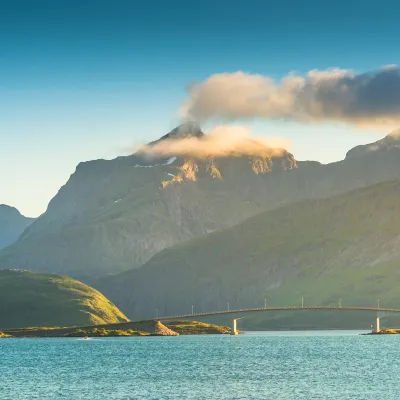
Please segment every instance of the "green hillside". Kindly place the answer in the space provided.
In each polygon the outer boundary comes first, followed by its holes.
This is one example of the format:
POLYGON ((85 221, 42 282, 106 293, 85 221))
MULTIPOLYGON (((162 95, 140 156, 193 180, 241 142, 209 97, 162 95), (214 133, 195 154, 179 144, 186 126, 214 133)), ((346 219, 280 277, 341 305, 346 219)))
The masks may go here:
POLYGON ((47 274, 39 274, 26 271, 14 270, 0 270, 0 329, 34 326, 69 326, 114 323, 127 321, 126 317, 106 298, 98 291, 78 281, 65 277, 47 274))
POLYGON ((400 181, 393 181, 350 192, 341 196, 326 199, 302 201, 273 211, 264 212, 234 227, 183 243, 162 251, 155 256, 142 268, 114 276, 100 282, 99 287, 123 310, 138 317, 152 317, 156 308, 161 316, 189 312, 192 304, 198 312, 204 311, 226 309, 228 301, 231 308, 262 307, 266 298, 268 305, 299 305, 303 296, 307 304, 322 305, 337 304, 340 297, 345 305, 375 305, 379 297, 381 306, 400 307, 400 181))

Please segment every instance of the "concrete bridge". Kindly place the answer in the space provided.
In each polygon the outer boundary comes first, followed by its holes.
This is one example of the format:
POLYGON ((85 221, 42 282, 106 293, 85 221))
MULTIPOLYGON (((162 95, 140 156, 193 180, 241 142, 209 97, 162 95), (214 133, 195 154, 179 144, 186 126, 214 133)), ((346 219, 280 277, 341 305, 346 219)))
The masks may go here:
MULTIPOLYGON (((192 308, 192 313, 170 316, 158 317, 154 320, 165 321, 176 320, 199 317, 232 314, 246 314, 258 312, 294 311, 307 310, 346 311, 353 311, 376 312, 377 314, 375 325, 375 331, 380 332, 380 319, 390 313, 400 313, 400 309, 390 308, 371 307, 351 306, 306 306, 302 305, 300 306, 293 306, 271 307, 241 309, 217 311, 194 313, 192 308)), ((231 333, 233 335, 237 335, 237 320, 244 318, 243 316, 239 318, 233 318, 232 322, 231 333)))

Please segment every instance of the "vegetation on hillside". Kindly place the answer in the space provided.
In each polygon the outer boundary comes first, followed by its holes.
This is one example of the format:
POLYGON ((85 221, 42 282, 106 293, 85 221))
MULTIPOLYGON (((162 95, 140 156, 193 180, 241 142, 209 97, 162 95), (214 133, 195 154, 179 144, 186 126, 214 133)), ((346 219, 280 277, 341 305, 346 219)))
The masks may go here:
POLYGON ((32 326, 65 326, 88 325, 122 322, 128 321, 127 317, 113 304, 98 291, 80 282, 70 278, 47 274, 41 274, 18 270, 0 270, 0 329, 32 326))

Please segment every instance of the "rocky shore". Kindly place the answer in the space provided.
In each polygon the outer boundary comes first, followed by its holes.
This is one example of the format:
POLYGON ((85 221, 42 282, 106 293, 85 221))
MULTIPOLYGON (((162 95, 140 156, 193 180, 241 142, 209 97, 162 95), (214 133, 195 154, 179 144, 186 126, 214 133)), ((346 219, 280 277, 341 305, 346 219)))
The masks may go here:
POLYGON ((159 321, 153 320, 148 321, 132 322, 115 324, 80 327, 41 327, 27 328, 3 330, 0 334, 0 338, 24 338, 28 337, 32 338, 49 337, 108 337, 131 336, 172 336, 187 335, 210 334, 230 334, 230 327, 222 326, 195 321, 174 321, 163 324, 159 321))
POLYGON ((378 331, 374 331, 370 333, 364 334, 367 335, 388 335, 386 334, 393 335, 400 334, 400 329, 386 328, 378 331))

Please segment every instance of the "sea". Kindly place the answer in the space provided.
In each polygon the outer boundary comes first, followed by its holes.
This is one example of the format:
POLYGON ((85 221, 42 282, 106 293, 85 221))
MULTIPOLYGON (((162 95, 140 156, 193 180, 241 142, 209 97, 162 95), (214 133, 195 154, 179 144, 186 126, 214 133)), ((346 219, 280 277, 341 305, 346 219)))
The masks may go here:
POLYGON ((381 335, 363 336, 360 331, 308 332, 248 332, 240 336, 210 335, 167 337, 136 337, 79 339, 75 338, 0 339, 0 399, 4 400, 111 399, 121 400, 142 399, 166 400, 173 399, 198 399, 323 400, 400 400, 400 335, 381 335))

